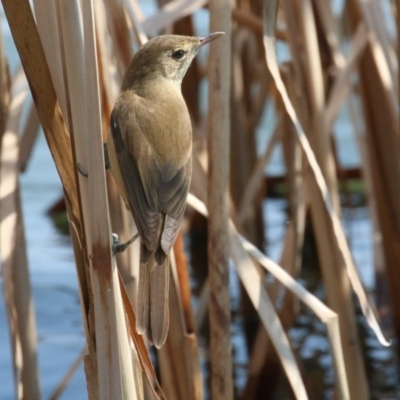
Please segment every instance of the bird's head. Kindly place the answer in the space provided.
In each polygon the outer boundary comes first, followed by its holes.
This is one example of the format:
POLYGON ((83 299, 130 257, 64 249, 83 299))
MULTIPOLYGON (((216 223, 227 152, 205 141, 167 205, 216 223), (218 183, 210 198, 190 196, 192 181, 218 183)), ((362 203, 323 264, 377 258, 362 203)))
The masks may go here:
POLYGON ((148 41, 137 51, 127 72, 122 87, 126 89, 147 80, 158 79, 168 79, 180 85, 184 76, 192 61, 201 47, 224 34, 223 32, 216 32, 203 37, 196 37, 173 35, 165 35, 156 37, 148 41))

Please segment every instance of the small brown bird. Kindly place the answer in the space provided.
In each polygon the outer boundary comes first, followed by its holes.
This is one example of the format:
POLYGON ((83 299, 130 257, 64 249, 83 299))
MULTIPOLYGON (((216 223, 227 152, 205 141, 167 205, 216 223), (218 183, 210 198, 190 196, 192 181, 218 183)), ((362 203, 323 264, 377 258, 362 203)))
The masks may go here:
POLYGON ((123 79, 121 91, 111 115, 111 132, 107 141, 109 164, 118 186, 133 215, 141 240, 140 263, 137 308, 137 328, 139 333, 146 333, 149 341, 159 348, 164 344, 168 333, 169 321, 168 293, 169 289, 169 255, 176 238, 184 214, 191 177, 192 167, 192 130, 190 117, 181 90, 181 82, 189 66, 201 47, 224 34, 219 32, 201 38, 172 35, 159 36, 149 41, 138 50, 123 79))

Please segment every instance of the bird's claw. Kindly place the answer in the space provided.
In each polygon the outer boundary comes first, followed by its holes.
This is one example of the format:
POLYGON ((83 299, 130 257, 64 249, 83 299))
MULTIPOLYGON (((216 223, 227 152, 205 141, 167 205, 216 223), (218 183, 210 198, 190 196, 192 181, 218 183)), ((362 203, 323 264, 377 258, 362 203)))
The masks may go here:
POLYGON ((114 256, 119 253, 121 253, 126 250, 127 247, 136 240, 139 236, 138 232, 136 235, 135 235, 128 241, 124 243, 120 243, 119 240, 119 238, 117 234, 113 233, 112 236, 112 255, 114 256))

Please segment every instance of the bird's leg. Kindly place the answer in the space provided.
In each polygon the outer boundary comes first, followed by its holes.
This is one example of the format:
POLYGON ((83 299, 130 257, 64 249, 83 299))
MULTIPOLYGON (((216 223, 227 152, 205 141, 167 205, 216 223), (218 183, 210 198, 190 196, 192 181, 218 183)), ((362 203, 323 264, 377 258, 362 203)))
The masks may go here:
POLYGON ((106 170, 110 169, 110 165, 108 153, 107 143, 104 143, 103 146, 104 153, 105 167, 106 170))
POLYGON ((139 233, 138 233, 135 235, 128 241, 124 243, 120 243, 119 240, 118 235, 113 233, 112 236, 113 240, 112 247, 112 254, 115 255, 124 251, 125 251, 128 246, 132 243, 139 237, 139 233))

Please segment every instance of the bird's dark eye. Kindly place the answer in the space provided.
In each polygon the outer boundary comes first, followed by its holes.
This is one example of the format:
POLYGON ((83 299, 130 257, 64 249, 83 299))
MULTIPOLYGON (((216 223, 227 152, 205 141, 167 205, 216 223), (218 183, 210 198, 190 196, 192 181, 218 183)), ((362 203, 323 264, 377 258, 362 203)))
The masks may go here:
POLYGON ((172 58, 176 59, 174 60, 179 60, 183 58, 186 53, 184 50, 180 49, 172 53, 172 58))

